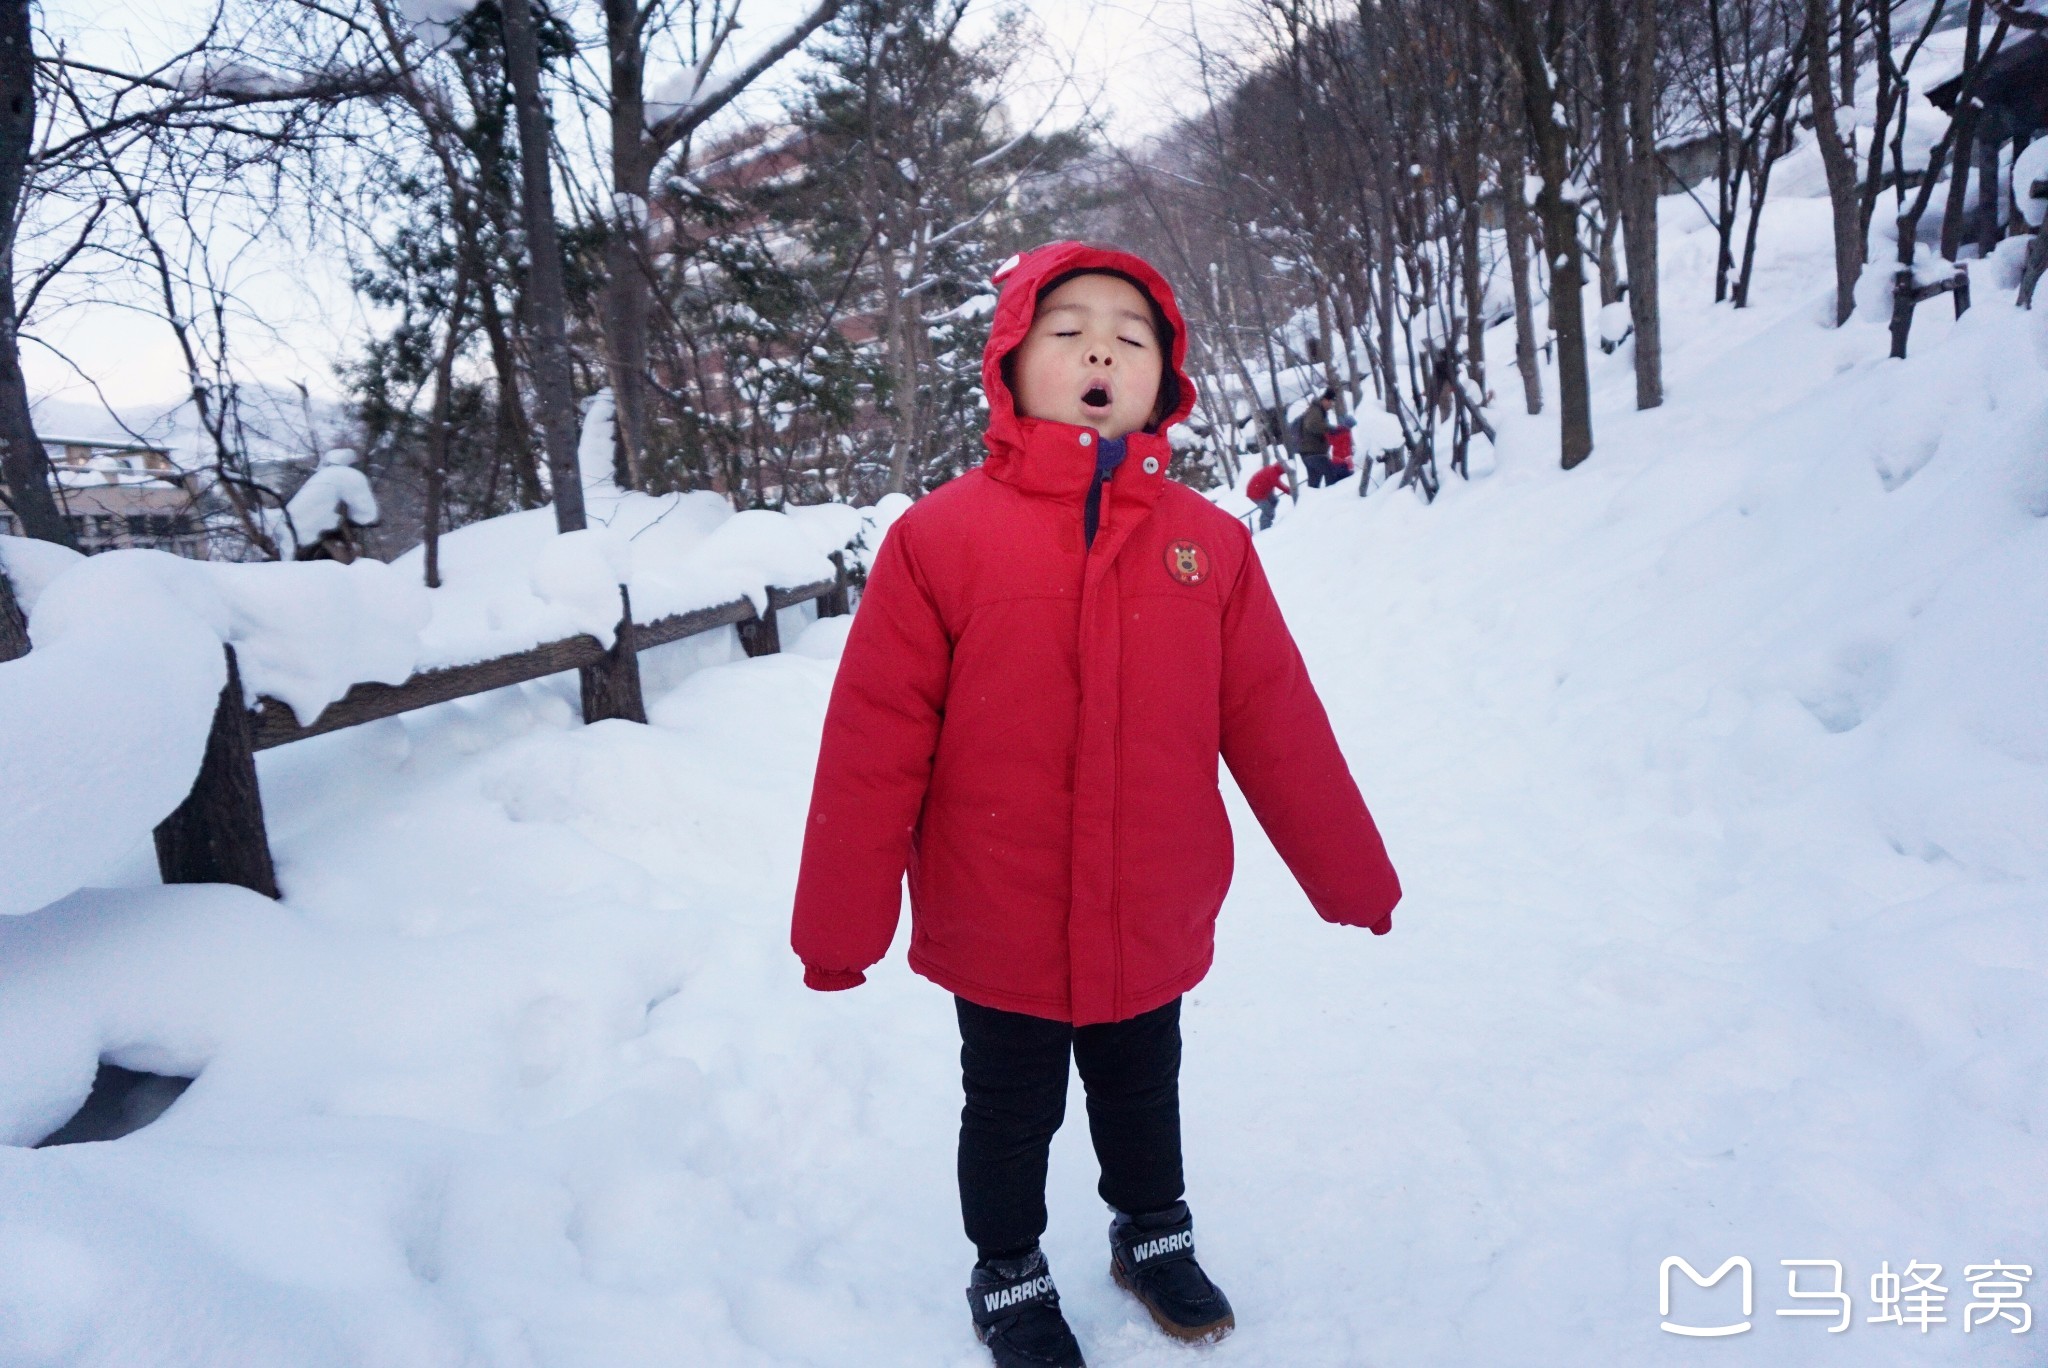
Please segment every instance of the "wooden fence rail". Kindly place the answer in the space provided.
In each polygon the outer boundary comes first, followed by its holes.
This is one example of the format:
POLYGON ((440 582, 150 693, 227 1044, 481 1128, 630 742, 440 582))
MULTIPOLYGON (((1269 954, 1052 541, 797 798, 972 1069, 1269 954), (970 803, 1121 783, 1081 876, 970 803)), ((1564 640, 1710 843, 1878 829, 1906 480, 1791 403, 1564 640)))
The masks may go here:
POLYGON ((795 587, 768 589, 769 610, 764 616, 746 599, 637 624, 625 587, 621 587, 622 618, 614 645, 608 648, 591 635, 580 634, 481 662, 422 671, 400 684, 359 683, 306 724, 275 698, 261 697, 254 708, 245 708, 234 648, 227 647, 228 674, 200 772, 188 797, 155 829, 159 868, 164 883, 230 882, 274 898, 278 896, 254 760, 257 751, 571 670, 580 671, 584 720, 620 717, 645 722, 636 655, 639 651, 728 626, 735 627, 748 657, 779 652, 778 611, 816 600, 821 617, 847 613, 848 591, 842 556, 835 554, 836 577, 795 587))

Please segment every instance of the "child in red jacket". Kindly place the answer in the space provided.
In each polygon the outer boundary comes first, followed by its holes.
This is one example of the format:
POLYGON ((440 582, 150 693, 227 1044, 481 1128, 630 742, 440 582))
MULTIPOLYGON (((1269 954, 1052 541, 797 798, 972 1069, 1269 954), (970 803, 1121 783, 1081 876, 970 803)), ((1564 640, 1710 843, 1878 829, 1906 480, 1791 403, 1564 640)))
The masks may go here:
POLYGON ((1329 484, 1337 483, 1354 473, 1354 429, 1357 421, 1355 415, 1345 414, 1329 432, 1329 458, 1332 475, 1329 484))
POLYGON ((1280 493, 1293 493, 1286 480, 1287 471, 1284 465, 1275 462, 1255 472, 1248 482, 1246 488, 1246 496, 1261 509, 1260 531, 1272 527, 1280 493))
POLYGON ((791 939, 813 989, 852 988, 889 949, 907 871, 913 912, 910 967, 956 994, 965 1096, 958 1161, 964 1225, 979 1254, 968 1291, 974 1326, 1001 1366, 1081 1364, 1040 1249, 1049 1143, 1062 1118, 1071 1058, 1082 1074, 1103 1199, 1112 1207, 1112 1273, 1171 1335, 1213 1340, 1235 1324, 1229 1303, 1195 1261, 1181 1165, 1178 1095, 1180 997, 1205 976, 1232 863, 1230 830, 1217 780, 1220 755, 1320 916, 1386 934, 1400 887, 1241 523, 1166 475, 1169 428, 1192 408, 1184 325, 1167 282, 1137 256, 1061 241, 1007 262, 982 371, 990 412, 985 463, 920 500, 889 530, 870 573, 830 698, 805 841, 791 939))

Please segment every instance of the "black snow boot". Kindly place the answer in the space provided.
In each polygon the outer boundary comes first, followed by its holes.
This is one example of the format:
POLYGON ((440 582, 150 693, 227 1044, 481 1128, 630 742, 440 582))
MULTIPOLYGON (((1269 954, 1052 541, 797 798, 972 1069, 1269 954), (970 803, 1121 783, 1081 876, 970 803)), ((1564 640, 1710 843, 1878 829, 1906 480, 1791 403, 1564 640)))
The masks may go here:
POLYGON ((985 1260, 975 1264, 967 1294, 977 1337, 989 1347, 998 1368, 1086 1368, 1080 1349, 1059 1307, 1059 1300, 1043 1252, 1035 1248, 1017 1259, 985 1260))
POLYGON ((1116 1212, 1110 1228, 1113 1280, 1133 1294, 1168 1334, 1187 1342, 1214 1342, 1235 1328, 1234 1314, 1224 1293, 1209 1279, 1195 1260, 1191 1216, 1184 1201, 1160 1212, 1135 1215, 1116 1212))

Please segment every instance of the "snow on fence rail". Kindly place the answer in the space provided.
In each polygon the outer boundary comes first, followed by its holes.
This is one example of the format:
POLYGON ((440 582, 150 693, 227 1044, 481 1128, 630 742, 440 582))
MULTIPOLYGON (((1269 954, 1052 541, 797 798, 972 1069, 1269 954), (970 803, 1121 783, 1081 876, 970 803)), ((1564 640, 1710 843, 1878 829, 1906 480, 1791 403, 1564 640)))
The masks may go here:
MULTIPOLYGON (((260 698, 252 713, 252 745, 261 750, 439 703, 575 669, 597 666, 606 659, 609 649, 590 634, 580 634, 476 663, 423 670, 397 686, 370 682, 356 685, 309 722, 301 723, 291 709, 273 698, 260 698)), ((847 591, 843 570, 838 577, 789 588, 768 588, 769 613, 763 615, 745 598, 707 608, 667 616, 644 624, 621 620, 620 637, 630 636, 633 653, 730 625, 738 628, 743 649, 752 657, 780 650, 775 616, 780 610, 817 600, 821 617, 847 612, 847 591)))
POLYGON ((0 890, 0 915, 26 913, 115 874, 138 843, 152 836, 165 882, 229 882, 276 895, 253 755, 274 746, 573 669, 580 673, 583 717, 644 720, 637 652, 730 625, 748 656, 778 651, 777 612, 815 600, 822 616, 848 611, 848 584, 901 507, 856 510, 842 505, 735 513, 716 495, 653 496, 608 490, 591 499, 592 529, 557 535, 548 509, 510 514, 444 536, 441 588, 422 588, 414 554, 392 563, 218 564, 131 550, 87 558, 39 543, 0 537, 0 553, 29 617, 34 650, 0 669, 0 890))
POLYGON ((481 662, 421 671, 399 684, 358 683, 307 723, 278 701, 264 696, 248 708, 233 646, 226 646, 227 674, 202 763, 188 795, 153 831, 160 872, 165 883, 232 883, 273 898, 279 895, 264 819, 254 757, 257 751, 576 668, 581 674, 584 721, 617 718, 645 723, 636 652, 729 625, 737 627, 744 652, 751 658, 780 651, 776 620, 780 610, 816 600, 821 617, 848 611, 844 558, 834 552, 836 577, 790 588, 768 587, 765 613, 748 598, 638 624, 632 618, 628 588, 618 589, 625 608, 610 647, 587 632, 481 662))

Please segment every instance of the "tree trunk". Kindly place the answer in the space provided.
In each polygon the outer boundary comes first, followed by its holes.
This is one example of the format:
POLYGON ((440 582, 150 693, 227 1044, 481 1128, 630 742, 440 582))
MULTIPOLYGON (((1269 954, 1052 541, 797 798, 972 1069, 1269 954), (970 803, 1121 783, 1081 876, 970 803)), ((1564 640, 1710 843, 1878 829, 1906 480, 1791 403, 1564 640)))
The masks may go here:
POLYGON ((1742 156, 1745 162, 1754 157, 1756 164, 1749 169, 1750 203, 1742 262, 1733 297, 1734 308, 1747 308, 1761 214, 1766 201, 1773 165, 1788 147, 1787 125, 1798 82, 1795 76, 1803 62, 1809 36, 1803 29, 1794 46, 1789 65, 1773 91, 1768 120, 1759 134, 1745 138, 1742 156))
POLYGON ((2002 187, 1998 149, 2004 133, 2003 122, 1995 113, 1980 120, 1980 136, 1976 141, 1978 204, 1977 242, 1980 259, 1989 257, 2000 240, 2002 187))
MULTIPOLYGON (((1335 390, 1338 386, 1334 341, 1328 292, 1321 280, 1314 283, 1322 366, 1325 386, 1335 390)), ((1348 410, 1349 399, 1345 402, 1348 410)))
POLYGON ((499 307, 495 289, 486 283, 480 298, 480 317, 490 348, 497 393, 496 438, 500 456, 512 463, 518 504, 523 509, 539 508, 545 501, 520 387, 516 355, 505 316, 499 307))
POLYGON ((1655 118, 1658 101, 1656 68, 1657 20, 1655 0, 1634 0, 1629 10, 1633 29, 1627 107, 1631 156, 1626 169, 1624 191, 1625 245, 1630 283, 1629 305, 1635 336, 1634 355, 1638 410, 1659 407, 1662 401, 1658 204, 1662 180, 1657 159, 1655 118))
POLYGON ((1837 45, 1841 54, 1841 66, 1839 107, 1852 108, 1856 100, 1856 83, 1858 64, 1855 55, 1856 15, 1864 0, 1839 0, 1839 31, 1837 45))
MULTIPOLYGON (((1949 194, 1943 218, 1940 246, 1941 255, 1950 262, 1957 259, 1962 241, 1964 201, 1968 186, 1975 132, 1981 111, 1980 105, 1958 99, 1955 113, 1956 135, 1953 145, 1949 194)), ((1966 75, 1976 68, 1980 59, 1980 40, 1986 0, 1971 0, 1966 19, 1965 53, 1962 70, 1966 75)), ((1935 164, 1930 161, 1927 174, 1931 177, 1936 174, 1935 164)))
POLYGON ((1881 191, 1886 138, 1898 100, 1898 74, 1893 61, 1890 23, 1893 0, 1875 0, 1871 6, 1873 46, 1877 69, 1873 134, 1866 160, 1859 197, 1859 231, 1866 242, 1876 203, 1881 191))
POLYGON ((508 77, 513 87, 521 154, 522 220, 527 245, 529 314, 532 327, 533 375, 559 532, 582 530, 586 525, 582 485, 577 463, 578 426, 571 385, 570 358, 566 341, 567 302, 559 237, 553 211, 549 126, 540 83, 537 43, 532 13, 527 0, 514 0, 502 7, 508 77))
POLYGON ((1387 192, 1380 195, 1381 220, 1375 242, 1378 259, 1376 263, 1378 291, 1376 299, 1379 340, 1379 360, 1386 411, 1397 416, 1401 413, 1399 370, 1394 351, 1394 329, 1397 306, 1396 237, 1387 192))
POLYGON ((1555 94, 1549 74, 1554 68, 1545 51, 1530 0, 1498 0, 1510 26, 1511 55, 1520 78, 1527 121, 1533 133, 1542 185, 1537 199, 1550 278, 1550 315, 1557 342, 1561 429, 1561 465, 1568 470, 1586 460, 1593 448, 1583 295, 1583 265, 1577 231, 1578 205, 1565 197, 1570 174, 1566 130, 1555 121, 1555 94))
MULTIPOLYGON (((587 525, 582 480, 577 458, 579 436, 566 335, 567 304, 561 250, 552 204, 550 141, 540 85, 537 47, 531 10, 526 0, 513 0, 503 8, 508 75, 514 90, 521 153, 522 217, 529 252, 528 287, 534 381, 546 447, 558 532, 580 531, 587 525)), ((611 718, 645 722, 628 612, 617 646, 601 661, 580 669, 585 723, 611 718)))
POLYGON ((623 488, 645 488, 646 439, 645 410, 651 287, 648 241, 648 207, 654 166, 647 132, 644 96, 644 56, 637 0, 604 0, 610 69, 612 229, 607 242, 607 276, 603 301, 609 368, 622 469, 616 473, 623 488))
POLYGON ((0 663, 20 658, 29 652, 30 646, 26 620, 18 601, 4 563, 0 563, 0 663))
POLYGON ((1718 214, 1716 221, 1718 247, 1714 302, 1727 300, 1734 261, 1732 245, 1742 163, 1733 157, 1729 123, 1728 61, 1720 0, 1708 0, 1707 11, 1710 40, 1709 57, 1714 83, 1717 191, 1718 214))
POLYGON ((1518 149, 1503 155, 1504 232, 1516 314, 1515 349, 1516 366, 1522 380, 1526 411, 1532 416, 1540 415, 1543 405, 1542 379, 1537 357, 1528 248, 1531 238, 1528 208, 1524 199, 1524 160, 1518 149))
POLYGON ((1351 309, 1347 288, 1340 287, 1333 289, 1331 302, 1335 315, 1335 321, 1344 350, 1348 388, 1354 397, 1360 392, 1362 376, 1357 355, 1356 320, 1351 309))
POLYGON ((911 348, 911 328, 905 315, 914 305, 902 298, 896 246, 892 243, 881 246, 877 259, 881 270, 885 328, 889 346, 897 428, 892 448, 888 493, 909 493, 911 456, 918 444, 916 374, 911 348))
MULTIPOLYGON (((1864 260, 1864 243, 1858 230, 1860 221, 1857 178, 1852 151, 1841 134, 1837 120, 1836 90, 1830 58, 1828 0, 1806 0, 1808 90, 1812 101, 1816 139, 1823 163, 1832 211, 1836 276, 1835 324, 1839 327, 1854 311, 1856 285, 1864 260)), ((1853 53, 1844 53, 1844 61, 1853 63, 1853 53)))
POLYGON ((19 321, 13 281, 14 231, 19 220, 28 162, 35 139, 34 62, 29 0, 0 0, 0 479, 5 485, 5 501, 28 536, 75 547, 76 543, 50 489, 47 456, 35 430, 19 354, 19 321))
POLYGON ((1616 273, 1613 249, 1614 233, 1626 223, 1629 210, 1629 95, 1623 74, 1622 37, 1616 10, 1618 0, 1594 0, 1594 52, 1599 104, 1599 194, 1601 214, 1600 245, 1601 303, 1605 306, 1622 298, 1619 290, 1611 283, 1616 273))
POLYGON ((452 434, 453 374, 455 358, 463 342, 470 281, 466 267, 468 257, 462 256, 457 269, 449 303, 443 342, 436 360, 434 395, 431 404, 426 458, 425 503, 423 520, 424 576, 425 588, 440 588, 438 549, 446 475, 452 434))
POLYGON ((1470 141, 1471 162, 1468 168, 1470 179, 1461 189, 1460 259, 1463 291, 1466 297, 1466 347, 1468 372, 1483 399, 1486 393, 1484 337, 1486 332, 1483 280, 1480 257, 1480 225, 1477 201, 1479 176, 1477 139, 1470 141))
POLYGON ((1959 256, 1966 216, 1964 212, 1975 143, 1975 131, 1981 111, 1976 105, 1960 108, 1955 117, 1957 135, 1953 149, 1948 196, 1941 227, 1940 252, 1945 259, 1953 261, 1959 256))

